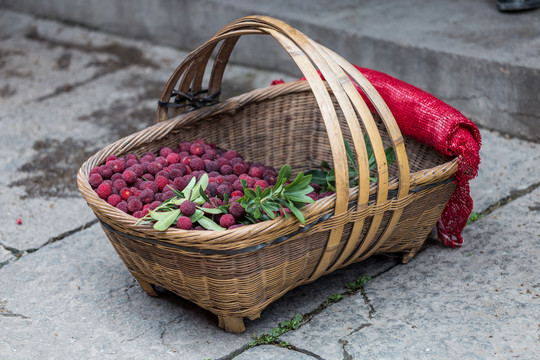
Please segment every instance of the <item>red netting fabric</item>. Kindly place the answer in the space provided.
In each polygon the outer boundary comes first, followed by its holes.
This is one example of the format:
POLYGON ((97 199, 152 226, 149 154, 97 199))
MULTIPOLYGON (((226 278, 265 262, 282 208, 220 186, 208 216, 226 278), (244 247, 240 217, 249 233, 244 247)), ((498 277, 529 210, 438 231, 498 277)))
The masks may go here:
MULTIPOLYGON (((393 114, 402 133, 428 146, 444 157, 449 158, 460 157, 459 168, 456 174, 457 187, 445 208, 437 224, 438 235, 440 240, 446 245, 452 247, 460 247, 463 243, 462 233, 473 207, 473 202, 469 192, 469 181, 477 175, 480 159, 479 152, 481 144, 481 137, 478 128, 460 112, 432 95, 414 86, 383 73, 369 69, 355 66, 369 81, 379 93, 393 114)), ((373 112, 373 107, 361 90, 357 88, 373 112)), ((277 79, 272 85, 283 82, 277 79)))

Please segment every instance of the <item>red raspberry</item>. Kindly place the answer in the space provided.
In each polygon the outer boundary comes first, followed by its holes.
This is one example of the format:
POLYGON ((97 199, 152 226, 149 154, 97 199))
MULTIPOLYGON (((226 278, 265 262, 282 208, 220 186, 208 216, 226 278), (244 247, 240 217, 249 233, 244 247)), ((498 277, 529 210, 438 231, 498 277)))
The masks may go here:
POLYGON ((190 201, 184 201, 180 206, 180 210, 183 215, 188 217, 193 215, 194 214, 196 210, 196 204, 190 201))
POLYGON ((249 176, 250 175, 243 174, 239 176, 239 179, 244 180, 247 182, 247 186, 250 188, 254 187, 256 180, 249 176))
POLYGON ((128 169, 132 171, 138 176, 136 177, 141 177, 143 176, 145 172, 145 168, 143 165, 139 164, 135 164, 128 169))
POLYGON ((180 162, 181 160, 180 156, 176 153, 173 152, 166 156, 166 161, 170 164, 175 164, 180 162))
POLYGON ((126 164, 124 160, 118 159, 111 162, 111 166, 114 172, 117 173, 122 173, 126 168, 126 164))
POLYGON ((222 165, 220 169, 220 173, 223 175, 229 175, 233 173, 233 168, 229 165, 222 165))
POLYGON ((159 191, 161 191, 169 184, 168 179, 162 176, 156 176, 155 181, 156 185, 157 184, 159 191))
POLYGON ((231 193, 231 197, 243 197, 244 195, 243 191, 235 190, 231 193))
POLYGON ((127 201, 123 200, 121 202, 116 205, 116 208, 126 213, 128 213, 127 201))
POLYGON ((181 171, 182 170, 175 169, 171 169, 169 173, 169 178, 173 180, 179 177, 182 177, 183 175, 181 171))
POLYGON ((255 186, 260 186, 262 191, 263 190, 265 189, 270 185, 264 180, 258 180, 256 181, 254 186, 257 187, 255 186))
POLYGON ((136 218, 140 218, 139 219, 144 217, 145 216, 143 212, 144 211, 138 211, 134 212, 132 216, 136 218))
POLYGON ((219 167, 217 163, 218 162, 213 161, 209 161, 209 162, 205 164, 205 169, 207 173, 215 172, 219 171, 219 167))
POLYGON ((156 161, 149 163, 147 167, 147 170, 150 174, 155 175, 160 171, 163 170, 163 165, 160 163, 156 161))
POLYGON ((244 224, 237 224, 230 226, 228 229, 230 230, 244 226, 244 224))
POLYGON ((193 225, 192 220, 188 217, 184 216, 180 216, 177 221, 177 227, 180 229, 186 230, 190 230, 191 229, 193 225))
POLYGON ((181 151, 181 152, 185 152, 189 153, 192 144, 190 142, 184 141, 186 142, 182 142, 179 147, 181 151))
POLYGON ((225 214, 223 215, 222 215, 219 221, 220 226, 225 227, 223 228, 228 228, 234 225, 235 225, 235 218, 230 214, 225 214))
POLYGON ((218 184, 214 182, 212 182, 208 184, 206 190, 205 189, 206 194, 210 197, 213 197, 217 195, 217 188, 218 184))
POLYGON ((127 185, 126 181, 122 179, 118 179, 113 182, 113 188, 117 190, 117 191, 121 191, 123 188, 127 187, 127 185))
POLYGON ((90 185, 95 189, 96 188, 103 182, 103 179, 99 173, 95 173, 90 175, 89 180, 90 185))
POLYGON ((241 157, 240 156, 235 150, 230 150, 226 152, 224 152, 226 153, 222 156, 228 160, 230 160, 237 157, 241 157))
POLYGON ((240 203, 236 202, 233 202, 229 207, 229 214, 231 214, 235 219, 239 219, 243 217, 245 214, 245 210, 240 203))
POLYGON ((163 168, 169 165, 166 159, 165 158, 160 156, 155 159, 155 162, 159 163, 163 168))
POLYGON ((217 160, 218 165, 220 168, 225 165, 230 165, 228 160, 224 158, 220 158, 218 159, 217 160))
POLYGON ((263 172, 264 172, 262 168, 258 167, 251 167, 248 173, 251 177, 262 178, 263 172))
POLYGON ((127 201, 128 209, 131 213, 136 213, 134 212, 142 210, 143 206, 143 204, 139 198, 135 196, 131 196, 127 201))
POLYGON ((217 195, 221 198, 223 198, 224 194, 226 194, 230 195, 231 193, 231 191, 228 185, 224 184, 220 185, 219 185, 216 190, 217 190, 217 195))
POLYGON ((127 201, 129 198, 129 197, 133 196, 133 192, 128 188, 127 187, 120 190, 119 194, 122 199, 127 201))
POLYGON ((157 173, 155 177, 158 178, 156 177, 160 176, 164 177, 168 179, 170 178, 169 172, 165 170, 161 170, 161 171, 157 173))
POLYGON ((205 165, 204 161, 200 158, 199 157, 196 157, 192 158, 189 164, 190 167, 192 171, 198 171, 203 170, 205 169, 205 165))
POLYGON ((129 159, 125 161, 125 166, 127 167, 131 167, 131 166, 139 164, 139 161, 136 159, 129 159))
POLYGON ((190 150, 189 152, 193 155, 200 156, 205 153, 204 147, 202 144, 198 143, 195 143, 191 145, 190 150))
POLYGON ((119 204, 122 200, 120 196, 116 194, 112 194, 107 198, 107 202, 111 205, 115 207, 119 204))
POLYGON ((115 181, 119 179, 122 179, 122 174, 120 173, 115 173, 111 176, 110 180, 114 182, 115 181))
POLYGON ((164 158, 166 158, 169 154, 173 153, 173 150, 171 148, 167 147, 162 147, 159 151, 159 155, 164 158))
POLYGON ((245 163, 241 162, 242 163, 237 163, 233 165, 233 171, 236 175, 240 175, 246 173, 248 169, 248 168, 245 163))
POLYGON ((135 172, 129 169, 126 169, 122 174, 122 179, 128 184, 133 184, 137 178, 137 176, 135 172))
POLYGON ((173 197, 177 196, 176 195, 172 190, 167 190, 162 193, 162 201, 165 201, 172 198, 173 197))
MULTIPOLYGON (((141 177, 144 179, 148 181, 154 181, 155 177, 151 174, 150 173, 146 173, 141 177)), ((143 183, 145 182, 144 180, 143 183)))
POLYGON ((140 194, 139 195, 140 200, 145 204, 148 204, 153 202, 155 198, 154 196, 154 192, 149 188, 145 188, 147 189, 142 190, 140 194))
POLYGON ((151 203, 150 203, 148 208, 149 210, 153 210, 157 208, 161 203, 160 201, 155 201, 151 203))
POLYGON ((95 174, 95 173, 99 174, 99 166, 96 166, 94 167, 90 170, 89 175, 95 174))
POLYGON ((108 157, 107 155, 106 162, 106 163, 111 162, 117 159, 117 156, 113 155, 109 155, 108 157))
POLYGON ((176 188, 180 191, 184 190, 188 183, 185 178, 181 177, 178 177, 174 179, 174 184, 176 188))
POLYGON ((110 166, 106 165, 103 165, 99 167, 99 172, 103 179, 108 179, 112 176, 113 172, 112 168, 110 166))
POLYGON ((107 200, 108 197, 113 194, 112 187, 112 186, 107 183, 103 183, 99 185, 96 191, 99 197, 105 200, 107 200))

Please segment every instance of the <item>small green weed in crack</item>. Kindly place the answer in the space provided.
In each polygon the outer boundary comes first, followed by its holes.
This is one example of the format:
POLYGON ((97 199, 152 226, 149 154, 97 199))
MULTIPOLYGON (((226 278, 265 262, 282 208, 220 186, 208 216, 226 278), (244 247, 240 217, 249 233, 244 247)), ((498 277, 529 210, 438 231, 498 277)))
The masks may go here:
POLYGON ((466 224, 467 225, 471 224, 471 223, 480 219, 484 217, 486 215, 475 212, 472 212, 466 224))
POLYGON ((278 343, 277 340, 281 335, 290 331, 298 329, 301 325, 304 318, 302 314, 296 314, 292 319, 285 321, 281 322, 278 326, 272 329, 269 333, 263 334, 259 336, 254 335, 254 339, 249 343, 249 347, 253 347, 261 345, 266 345, 270 344, 277 345, 283 347, 288 347, 291 345, 289 343, 284 341, 278 343))
POLYGON ((322 304, 323 307, 327 307, 329 305, 333 303, 337 303, 338 302, 344 298, 343 294, 336 294, 329 296, 327 300, 322 304))
POLYGON ((355 292, 363 288, 372 278, 371 276, 366 275, 362 275, 361 277, 352 282, 346 282, 345 287, 351 292, 355 292))

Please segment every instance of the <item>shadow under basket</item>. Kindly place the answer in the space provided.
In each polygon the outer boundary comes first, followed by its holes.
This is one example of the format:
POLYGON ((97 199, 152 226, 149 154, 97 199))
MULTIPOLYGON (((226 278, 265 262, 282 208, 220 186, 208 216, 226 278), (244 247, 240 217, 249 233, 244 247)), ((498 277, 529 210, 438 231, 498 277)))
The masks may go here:
MULTIPOLYGON (((100 221, 105 233, 126 266, 148 294, 157 296, 153 286, 158 285, 217 315, 220 327, 230 332, 241 332, 245 330, 243 318, 256 319, 263 309, 295 287, 314 281, 324 275, 377 254, 403 253, 403 262, 408 261, 419 249, 436 223, 455 188, 452 175, 457 171, 458 159, 446 160, 424 145, 396 135, 395 126, 389 131, 389 121, 378 114, 370 114, 371 120, 357 114, 354 125, 339 96, 333 91, 329 74, 324 74, 329 83, 314 80, 286 83, 255 90, 219 103, 212 104, 166 119, 162 108, 158 124, 119 140, 101 150, 83 164, 78 175, 78 185, 83 196, 100 221), (88 182, 90 169, 104 163, 108 155, 124 156, 129 153, 141 155, 149 151, 156 152, 163 146, 173 147, 182 142, 200 138, 223 149, 236 149, 246 160, 255 161, 278 168, 289 163, 294 173, 319 167, 321 161, 328 161, 335 169, 338 178, 339 165, 347 164, 347 159, 338 153, 345 137, 351 145, 355 154, 362 154, 364 141, 357 134, 368 133, 379 161, 381 149, 393 146, 398 160, 389 166, 383 163, 372 173, 379 181, 362 187, 337 189, 337 193, 302 208, 307 223, 303 227, 296 218, 290 216, 224 231, 189 231, 171 228, 163 232, 154 230, 151 225, 134 225, 137 219, 113 207, 98 197, 88 182), (325 90, 335 112, 334 124, 342 131, 336 140, 330 135, 328 118, 317 92, 325 90)), ((230 39, 224 35, 247 28, 264 31, 277 38, 290 32, 288 27, 277 20, 264 17, 251 17, 215 36, 230 39), (274 32, 281 29, 279 37, 274 32)), ((176 83, 184 76, 182 83, 194 84, 192 68, 180 65, 167 84, 161 99, 166 101, 176 83)), ((208 52, 201 46, 186 62, 193 63, 208 52)), ((317 44, 318 51, 326 49, 317 44)))

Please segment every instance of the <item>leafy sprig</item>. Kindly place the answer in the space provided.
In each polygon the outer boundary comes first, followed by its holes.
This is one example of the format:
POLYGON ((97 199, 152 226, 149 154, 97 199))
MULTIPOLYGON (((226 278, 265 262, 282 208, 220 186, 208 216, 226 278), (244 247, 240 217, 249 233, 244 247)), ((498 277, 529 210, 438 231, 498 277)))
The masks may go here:
POLYGON ((308 203, 313 203, 314 201, 308 194, 315 190, 309 185, 312 179, 312 175, 305 175, 301 171, 290 184, 286 184, 291 175, 291 169, 289 165, 284 165, 280 170, 274 187, 268 187, 263 190, 260 186, 256 186, 255 190, 248 188, 246 181, 242 179, 241 182, 244 189, 244 195, 241 199, 237 200, 246 211, 245 218, 251 223, 255 223, 262 220, 275 219, 275 212, 281 211, 287 218, 287 213, 285 209, 289 209, 292 214, 303 224, 305 224, 305 219, 300 209, 308 203))
MULTIPOLYGON (((326 161, 322 161, 320 165, 322 169, 316 169, 307 171, 306 174, 312 176, 311 182, 321 186, 321 192, 330 191, 335 192, 335 170, 326 161)), ((344 138, 344 144, 348 161, 349 183, 349 187, 354 187, 359 185, 359 173, 352 150, 348 141, 344 138)), ((372 146, 366 132, 364 138, 368 155, 369 169, 373 171, 376 167, 376 162, 372 146)), ((385 153, 388 165, 389 165, 395 161, 395 154, 392 147, 385 148, 385 153)), ((377 178, 370 175, 370 182, 377 182, 377 178)))
POLYGON ((206 208, 201 206, 206 202, 210 202, 208 197, 205 192, 209 179, 207 174, 203 174, 197 182, 194 176, 182 192, 171 188, 174 191, 175 195, 161 204, 153 210, 152 210, 144 217, 138 220, 135 225, 142 223, 150 223, 155 221, 153 228, 159 231, 165 231, 182 216, 179 206, 185 201, 190 201, 197 204, 195 212, 190 218, 193 224, 197 223, 207 230, 226 230, 208 217, 206 215, 222 214, 224 212, 219 208, 206 208))

